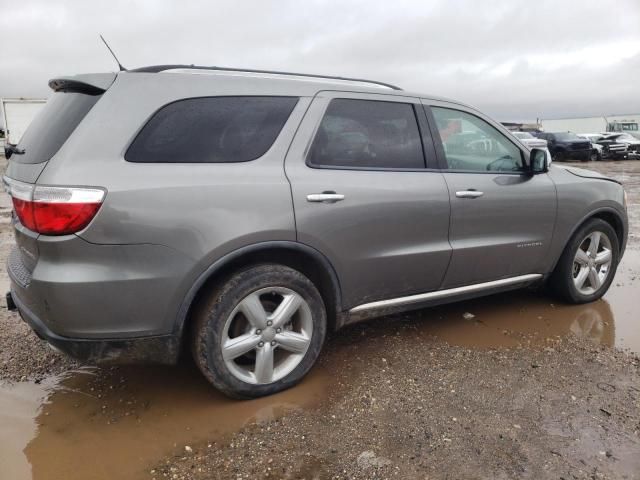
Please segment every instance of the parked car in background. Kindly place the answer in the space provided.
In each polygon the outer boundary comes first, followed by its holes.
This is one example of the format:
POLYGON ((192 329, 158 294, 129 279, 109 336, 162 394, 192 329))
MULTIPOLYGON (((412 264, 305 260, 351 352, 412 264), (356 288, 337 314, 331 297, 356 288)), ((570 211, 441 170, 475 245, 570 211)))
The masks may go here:
POLYGON ((604 148, 601 144, 596 143, 598 139, 602 138, 602 135, 596 134, 576 134, 580 137, 590 141, 592 146, 591 159, 593 161, 601 161, 604 157, 604 148))
POLYGON ((632 135, 628 133, 616 133, 612 134, 604 134, 604 139, 614 144, 623 145, 625 146, 625 156, 628 158, 640 158, 640 140, 636 138, 632 135))
POLYGON ((627 144, 617 142, 612 138, 607 138, 612 134, 594 133, 588 133, 584 134, 579 134, 579 136, 591 140, 592 146, 601 148, 601 155, 602 159, 610 159, 617 160, 626 158, 627 152, 627 144))
POLYGON ((547 141, 541 138, 535 137, 531 133, 522 131, 511 131, 511 133, 523 143, 527 146, 531 148, 539 148, 547 151, 550 160, 551 162, 551 154, 547 146, 547 141))
MULTIPOLYGON (((7 264, 11 283, 7 301, 40 336, 64 352, 89 361, 174 363, 182 351, 190 351, 203 375, 223 393, 244 399, 278 392, 299 383, 317 360, 327 332, 368 318, 545 283, 564 301, 578 305, 600 299, 612 283, 628 237, 625 191, 619 182, 577 167, 549 165, 546 151, 528 147, 497 122, 463 103, 408 92, 384 83, 317 76, 186 66, 157 66, 120 72, 57 78, 48 83, 54 92, 12 153, 4 182, 14 206, 12 221, 16 242, 7 264)), ((555 139, 556 148, 565 145, 569 152, 590 153, 590 142, 555 139)))
POLYGON ((547 140, 548 147, 554 161, 575 160, 579 160, 585 162, 591 160, 592 149, 591 142, 578 136, 572 132, 535 132, 536 137, 547 140))

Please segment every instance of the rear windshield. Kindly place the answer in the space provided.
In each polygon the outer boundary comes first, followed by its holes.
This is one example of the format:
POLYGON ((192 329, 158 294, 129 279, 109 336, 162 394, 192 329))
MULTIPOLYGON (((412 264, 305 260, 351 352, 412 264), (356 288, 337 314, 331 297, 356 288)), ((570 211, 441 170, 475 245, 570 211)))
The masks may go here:
POLYGON ((247 96, 245 97, 207 97, 186 99, 166 105, 157 112, 142 129, 126 152, 125 159, 131 162, 160 163, 219 163, 242 162, 256 159, 264 155, 275 141, 297 102, 298 98, 290 97, 269 97, 247 96))
POLYGON ((59 92, 53 94, 48 100, 45 106, 35 118, 26 130, 17 147, 24 150, 24 154, 15 154, 10 157, 12 162, 32 164, 45 162, 55 155, 100 97, 85 94, 59 92))

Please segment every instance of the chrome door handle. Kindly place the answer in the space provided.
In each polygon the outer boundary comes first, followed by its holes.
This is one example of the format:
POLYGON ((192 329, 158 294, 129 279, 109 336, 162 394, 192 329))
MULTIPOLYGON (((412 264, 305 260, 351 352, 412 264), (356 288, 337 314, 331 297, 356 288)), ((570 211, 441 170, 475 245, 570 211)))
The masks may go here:
POLYGON ((457 191, 456 193, 456 197, 461 198, 477 198, 483 196, 484 192, 479 191, 475 190, 466 190, 462 191, 457 191))
POLYGON ((324 192, 317 194, 310 194, 306 197, 308 202, 316 202, 333 203, 344 200, 345 196, 342 194, 338 194, 334 192, 324 192))

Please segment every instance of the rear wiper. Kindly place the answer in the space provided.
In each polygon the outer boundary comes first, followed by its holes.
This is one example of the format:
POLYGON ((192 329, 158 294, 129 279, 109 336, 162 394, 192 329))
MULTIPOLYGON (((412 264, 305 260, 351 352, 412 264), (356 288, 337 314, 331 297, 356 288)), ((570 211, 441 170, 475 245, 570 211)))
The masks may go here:
POLYGON ((11 154, 16 154, 21 155, 25 153, 25 150, 19 148, 15 145, 14 145, 9 144, 4 147, 5 156, 7 160, 13 155, 11 154))

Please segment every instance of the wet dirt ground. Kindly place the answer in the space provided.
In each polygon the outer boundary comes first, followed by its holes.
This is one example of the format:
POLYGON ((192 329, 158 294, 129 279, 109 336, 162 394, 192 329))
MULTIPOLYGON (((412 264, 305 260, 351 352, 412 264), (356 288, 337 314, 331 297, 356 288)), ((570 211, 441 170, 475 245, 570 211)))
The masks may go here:
MULTIPOLYGON (((0 307, 0 479, 312 478, 640 478, 640 313, 640 161, 591 163, 588 167, 622 180, 628 192, 631 227, 629 246, 612 287, 603 300, 582 306, 567 306, 540 292, 526 291, 504 294, 382 319, 349 328, 330 338, 317 368, 299 386, 269 398, 241 402, 229 400, 212 389, 188 361, 176 367, 85 368, 49 350, 20 321, 17 315, 0 307)), ((0 198, 0 255, 4 261, 12 242, 9 221, 10 204, 4 193, 0 198)), ((6 274, 1 271, 0 287, 6 289, 6 274)))

